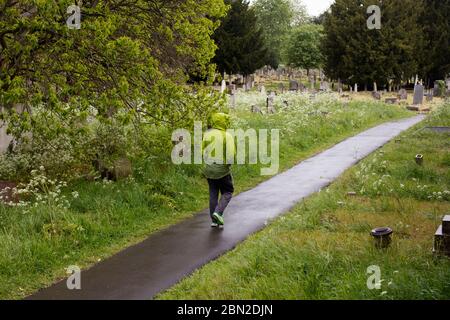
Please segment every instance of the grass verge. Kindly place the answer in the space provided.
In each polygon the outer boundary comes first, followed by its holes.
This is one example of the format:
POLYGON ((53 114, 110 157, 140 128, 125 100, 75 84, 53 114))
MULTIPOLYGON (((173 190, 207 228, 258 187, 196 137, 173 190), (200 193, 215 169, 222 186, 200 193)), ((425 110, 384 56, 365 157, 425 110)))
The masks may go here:
POLYGON ((234 250, 204 267, 157 298, 164 299, 450 299, 450 259, 435 257, 432 252, 433 236, 444 214, 450 214, 450 139, 447 133, 435 133, 423 128, 427 126, 450 126, 450 105, 447 104, 434 113, 429 119, 406 132, 347 172, 327 189, 305 200, 288 214, 279 218, 264 230, 252 236, 234 250), (369 234, 371 229, 379 226, 389 226, 394 229, 393 242, 389 249, 383 250, 376 249, 369 234), (381 290, 369 290, 367 284, 369 276, 367 269, 371 266, 379 266, 381 271, 381 290), (423 166, 418 166, 414 159, 417 153, 423 154, 426 160, 423 166), (357 192, 357 197, 347 196, 348 192, 357 192))
MULTIPOLYGON (((170 154, 160 158, 149 157, 136 162, 134 178, 114 183, 78 181, 63 189, 63 193, 70 201, 70 207, 60 207, 52 203, 37 203, 31 206, 11 208, 0 204, 0 299, 15 299, 23 297, 65 276, 65 268, 73 264, 86 268, 143 239, 152 233, 188 217, 207 206, 207 186, 201 177, 199 167, 176 167, 169 162, 170 154), (72 192, 76 192, 78 196, 71 198, 72 192)), ((338 101, 332 96, 323 95, 310 102, 309 96, 287 94, 277 98, 278 113, 269 117, 248 112, 253 99, 260 99, 250 95, 241 95, 238 108, 233 114, 235 128, 281 128, 280 160, 281 170, 287 169, 299 161, 349 136, 380 123, 412 115, 402 109, 378 103, 368 103, 364 102, 344 103, 338 101), (289 102, 289 107, 284 109, 283 98, 289 102)), ((268 177, 260 177, 260 166, 236 166, 234 174, 238 192, 249 189, 268 177)))

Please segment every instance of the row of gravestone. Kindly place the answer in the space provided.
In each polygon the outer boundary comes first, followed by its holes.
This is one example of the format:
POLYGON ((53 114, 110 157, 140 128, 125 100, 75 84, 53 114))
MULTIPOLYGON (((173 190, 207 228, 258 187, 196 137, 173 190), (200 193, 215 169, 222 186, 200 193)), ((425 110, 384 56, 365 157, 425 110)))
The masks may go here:
MULTIPOLYGON (((413 106, 423 105, 424 96, 428 101, 432 101, 436 87, 432 90, 430 90, 425 94, 425 87, 421 84, 416 84, 414 88, 413 106)), ((399 100, 407 100, 408 94, 405 89, 401 89, 398 93, 397 98, 390 98, 386 99, 386 103, 396 104, 399 100)), ((294 80, 290 80, 289 85, 289 91, 305 91, 306 87, 301 83, 294 80)), ((228 86, 228 89, 231 95, 231 104, 233 108, 235 108, 236 102, 236 85, 233 84, 228 86)), ((267 107, 268 113, 274 113, 275 111, 273 104, 273 97, 271 93, 267 99, 267 107)), ((329 86, 327 82, 323 81, 320 86, 320 91, 329 91, 329 86)), ((373 97, 378 100, 381 100, 381 93, 377 91, 372 93, 373 97)), ((266 95, 266 91, 263 85, 259 87, 259 92, 264 95, 266 95)), ((221 92, 223 93, 227 88, 226 83, 224 80, 222 83, 221 92)), ((446 95, 450 96, 450 80, 447 80, 448 90, 446 95)), ((285 88, 283 83, 280 83, 279 88, 282 93, 284 92, 285 88)), ((355 92, 357 92, 357 85, 355 85, 355 92)), ((338 88, 342 90, 341 86, 338 88)), ((252 109, 253 112, 253 106, 252 109)))
MULTIPOLYGON (((269 114, 274 114, 276 113, 275 104, 275 93, 273 92, 271 92, 268 96, 266 100, 266 113, 269 114)), ((251 112, 254 113, 259 113, 263 114, 262 110, 256 105, 252 105, 251 108, 251 112)))
MULTIPOLYGON (((434 90, 428 90, 426 93, 424 87, 422 84, 418 84, 414 86, 413 105, 422 105, 425 97, 428 102, 432 101, 434 96, 434 90)), ((398 93, 397 98, 390 98, 386 99, 387 104, 388 103, 394 103, 398 101, 399 100, 407 100, 408 96, 407 92, 405 89, 401 89, 398 93)), ((381 100, 381 96, 382 96, 381 92, 373 92, 372 95, 376 100, 381 100)))

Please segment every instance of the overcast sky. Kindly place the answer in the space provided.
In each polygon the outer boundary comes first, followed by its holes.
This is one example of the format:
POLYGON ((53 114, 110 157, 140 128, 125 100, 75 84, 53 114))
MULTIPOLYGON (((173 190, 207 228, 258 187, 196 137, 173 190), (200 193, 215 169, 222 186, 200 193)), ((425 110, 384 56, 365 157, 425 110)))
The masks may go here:
MULTIPOLYGON (((334 1, 335 0, 301 0, 302 2, 306 7, 309 15, 312 16, 317 16, 327 10, 334 1)), ((252 3, 256 0, 250 0, 251 4, 252 3)))
POLYGON ((308 14, 312 16, 317 16, 319 15, 329 8, 329 6, 335 1, 333 0, 302 0, 303 4, 307 7, 308 14))

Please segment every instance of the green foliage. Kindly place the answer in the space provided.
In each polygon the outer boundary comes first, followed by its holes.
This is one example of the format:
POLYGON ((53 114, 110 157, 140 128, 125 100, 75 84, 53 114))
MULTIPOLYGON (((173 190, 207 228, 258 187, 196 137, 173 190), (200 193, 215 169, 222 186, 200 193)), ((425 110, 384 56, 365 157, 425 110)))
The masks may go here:
POLYGON ((450 0, 424 0, 426 11, 425 9, 421 21, 424 28, 424 37, 425 39, 423 55, 423 72, 431 85, 436 80, 443 79, 450 74, 450 26, 449 22, 450 12, 450 0))
POLYGON ((226 2, 230 7, 228 14, 222 21, 221 25, 216 31, 213 37, 218 47, 214 61, 217 65, 218 69, 221 73, 225 72, 231 74, 236 73, 240 73, 246 76, 265 65, 269 57, 261 29, 257 26, 257 18, 254 9, 250 7, 247 0, 227 0, 226 2))
MULTIPOLYGON (((209 64, 216 48, 211 36, 225 13, 226 7, 222 0, 132 1, 83 1, 81 30, 71 30, 66 26, 67 8, 74 1, 66 0, 56 2, 23 0, 17 1, 1 0, 0 5, 0 102, 3 119, 9 124, 9 132, 17 138, 20 151, 31 150, 32 157, 38 156, 39 148, 45 156, 61 157, 66 154, 75 162, 98 152, 90 152, 92 148, 87 145, 88 140, 98 147, 93 133, 103 123, 109 127, 124 127, 127 132, 132 128, 137 132, 124 138, 138 137, 143 126, 176 127, 191 123, 195 117, 206 115, 217 102, 205 99, 211 93, 203 87, 184 87, 187 72, 205 75, 211 72, 209 64), (84 146, 88 148, 82 155, 84 146)), ((122 144, 118 139, 109 142, 122 144)), ((61 161, 59 166, 64 166, 67 162, 61 161)))
POLYGON ((444 257, 438 259, 431 251, 433 234, 449 209, 448 168, 441 165, 448 153, 449 141, 444 134, 417 132, 424 126, 450 125, 450 105, 443 106, 423 123, 402 134, 401 142, 392 142, 351 169, 328 188, 304 200, 289 213, 279 218, 262 231, 250 237, 235 249, 200 269, 158 297, 162 299, 248 299, 353 300, 448 299, 450 270, 450 261, 444 257), (391 247, 381 251, 374 246, 369 232, 377 226, 391 226, 394 230, 391 247), (367 283, 369 276, 366 269, 373 264, 381 268, 381 290, 368 290, 367 283), (361 185, 372 191, 355 197, 345 197, 348 192, 361 185), (414 153, 423 152, 427 159, 422 169, 414 162, 414 153), (392 186, 373 184, 387 174, 391 174, 392 186), (366 170, 370 177, 361 177, 366 170), (404 175, 406 170, 414 175, 404 175))
POLYGON ((438 80, 435 82, 438 86, 438 96, 443 97, 444 97, 447 89, 446 84, 447 83, 443 80, 438 80))
POLYGON ((377 1, 363 0, 359 1, 347 0, 338 0, 331 6, 331 13, 326 13, 324 25, 326 35, 323 44, 323 52, 326 58, 325 71, 332 78, 339 79, 348 84, 358 83, 368 85, 376 82, 380 85, 385 85, 391 80, 398 84, 416 75, 418 71, 423 44, 422 28, 419 19, 423 11, 423 2, 412 0, 399 1, 395 0, 377 1), (369 16, 366 12, 368 6, 374 4, 379 5, 382 13, 382 25, 380 30, 369 30, 367 26, 367 20, 369 16))
POLYGON ((306 69, 320 68, 323 63, 323 56, 321 50, 321 44, 323 37, 323 27, 315 24, 307 24, 299 27, 292 31, 287 48, 287 60, 289 64, 295 67, 306 69))
MULTIPOLYGON (((133 162, 133 177, 116 182, 75 180, 65 186, 60 179, 48 178, 48 167, 37 172, 31 184, 27 182, 22 189, 28 195, 26 207, 0 205, 0 298, 20 298, 54 282, 58 278, 65 276, 65 268, 71 264, 87 267, 146 237, 151 233, 175 223, 206 207, 208 202, 207 182, 200 175, 201 166, 174 166, 167 151, 169 131, 161 127, 148 126, 142 128, 143 132, 138 138, 142 146, 133 162)), ((382 121, 408 115, 404 110, 378 103, 365 103, 355 102, 345 107, 331 96, 323 95, 313 102, 306 96, 295 94, 286 94, 276 98, 276 104, 280 112, 269 116, 256 115, 248 111, 254 102, 262 97, 252 93, 238 95, 238 109, 231 112, 234 128, 283 128, 280 150, 280 164, 282 170, 290 167, 302 159, 359 131, 382 121), (283 99, 288 100, 292 109, 281 109, 283 99), (325 116, 321 111, 328 112, 325 116)), ((243 192, 266 179, 260 176, 260 165, 235 166, 233 170, 237 192, 243 192)), ((119 139, 122 134, 128 135, 127 130, 117 131, 117 127, 101 124, 102 128, 93 127, 93 135, 107 147, 94 150, 109 150, 109 143, 101 137, 113 134, 113 140, 119 139)))
POLYGON ((294 15, 292 4, 290 0, 258 0, 254 2, 253 7, 258 19, 258 28, 262 30, 265 43, 269 50, 272 59, 269 64, 275 69, 281 61, 282 57, 282 49, 284 48, 286 40, 289 34, 294 15))

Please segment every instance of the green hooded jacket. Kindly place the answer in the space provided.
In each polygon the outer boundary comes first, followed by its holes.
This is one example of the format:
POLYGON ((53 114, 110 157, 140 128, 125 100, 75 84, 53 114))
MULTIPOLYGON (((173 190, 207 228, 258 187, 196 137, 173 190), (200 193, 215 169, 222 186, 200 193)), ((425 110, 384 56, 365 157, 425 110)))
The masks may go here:
POLYGON ((208 122, 209 130, 204 135, 202 143, 202 147, 205 163, 203 173, 207 179, 220 179, 230 174, 231 174, 231 165, 234 161, 236 152, 235 147, 234 138, 230 133, 226 132, 230 125, 230 119, 229 115, 222 113, 214 113, 209 117, 208 122), (223 149, 221 153, 219 149, 223 149))

